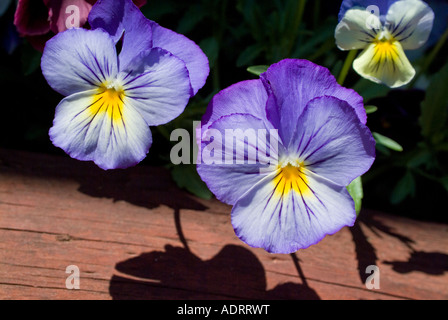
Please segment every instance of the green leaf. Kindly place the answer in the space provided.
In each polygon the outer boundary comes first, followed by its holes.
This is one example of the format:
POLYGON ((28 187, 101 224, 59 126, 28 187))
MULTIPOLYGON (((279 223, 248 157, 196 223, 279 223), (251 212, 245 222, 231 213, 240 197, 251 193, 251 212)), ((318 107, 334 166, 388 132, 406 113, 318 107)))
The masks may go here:
POLYGON ((163 17, 172 15, 178 12, 182 12, 182 7, 181 9, 178 1, 168 0, 162 1, 150 1, 146 4, 140 9, 144 16, 153 21, 160 21, 163 17))
POLYGON ((311 55, 324 43, 329 39, 332 39, 334 42, 334 21, 330 20, 326 20, 323 26, 313 32, 312 36, 304 42, 298 42, 295 50, 292 54, 292 58, 307 58, 311 55))
POLYGON ((207 56, 209 63, 210 68, 213 68, 218 58, 219 52, 219 44, 217 40, 213 37, 209 37, 201 41, 199 44, 200 47, 207 56))
POLYGON ((421 103, 421 116, 419 120, 422 130, 422 135, 427 138, 435 144, 443 140, 444 136, 440 134, 442 130, 446 126, 446 122, 448 114, 448 92, 447 88, 448 78, 448 62, 433 78, 426 92, 425 100, 421 103))
POLYGON ((247 65, 251 63, 260 55, 263 50, 263 49, 260 45, 256 44, 257 45, 252 45, 243 50, 239 56, 236 62, 236 67, 241 67, 247 65))
POLYGON ((448 177, 443 177, 439 179, 440 184, 444 187, 444 188, 448 193, 448 177))
POLYGON ((356 214, 359 215, 362 205, 362 200, 364 195, 363 192, 362 178, 360 177, 359 177, 352 181, 352 182, 348 187, 347 185, 347 189, 352 198, 353 198, 355 205, 356 214))
POLYGON ((376 144, 376 150, 382 154, 388 157, 391 156, 391 152, 390 149, 389 149, 384 146, 380 144, 376 144))
POLYGON ((377 111, 378 109, 378 107, 371 105, 366 105, 365 108, 367 114, 371 114, 377 111))
POLYGON ((258 76, 263 73, 266 72, 269 67, 268 65, 255 65, 257 66, 252 66, 247 68, 247 70, 248 72, 253 74, 257 76, 258 76))
POLYGON ((206 17, 207 13, 203 8, 203 6, 202 6, 198 4, 192 6, 188 9, 183 17, 179 22, 178 29, 177 27, 177 32, 181 34, 186 34, 192 31, 196 26, 199 23, 206 17))
POLYGON ((415 187, 416 183, 413 175, 411 172, 407 171, 405 175, 399 180, 397 184, 393 190, 391 194, 390 200, 392 204, 399 204, 409 196, 414 196, 415 194, 415 187))
POLYGON ((423 165, 429 166, 427 165, 433 162, 434 162, 433 155, 433 154, 430 150, 426 149, 421 149, 423 150, 420 150, 414 154, 412 156, 407 163, 407 167, 412 168, 418 168, 423 165))
POLYGON ((403 150, 402 146, 395 141, 390 138, 387 137, 376 132, 372 132, 373 136, 376 141, 377 144, 381 145, 390 149, 398 152, 402 152, 403 150))
POLYGON ((387 96, 391 89, 388 87, 384 85, 378 84, 366 79, 362 78, 359 78, 361 79, 357 81, 357 83, 351 88, 360 94, 364 99, 364 101, 367 101, 374 98, 382 97, 387 96))
POLYGON ((196 196, 203 199, 212 199, 212 194, 206 185, 201 179, 198 174, 196 170, 196 166, 191 164, 181 164, 173 167, 171 171, 171 175, 173 179, 179 187, 185 189, 196 196))

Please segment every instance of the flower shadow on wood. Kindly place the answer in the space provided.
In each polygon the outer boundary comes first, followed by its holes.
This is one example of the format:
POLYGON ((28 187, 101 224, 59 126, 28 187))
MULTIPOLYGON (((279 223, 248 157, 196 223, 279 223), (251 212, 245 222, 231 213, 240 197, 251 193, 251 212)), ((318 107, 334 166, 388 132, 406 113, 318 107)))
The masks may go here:
POLYGON ((202 260, 187 249, 166 245, 164 251, 155 251, 144 253, 137 257, 118 263, 115 268, 122 274, 112 276, 109 290, 112 297, 117 300, 126 299, 136 299, 140 300, 151 299, 263 299, 271 300, 280 299, 293 299, 316 300, 320 299, 316 292, 305 284, 299 284, 290 282, 279 285, 271 290, 266 290, 266 280, 265 271, 260 261, 252 252, 240 246, 232 245, 225 245, 220 252, 209 260, 202 260))
POLYGON ((87 174, 83 174, 82 179, 78 179, 80 183, 79 191, 90 196, 100 198, 110 198, 116 201, 125 201, 134 205, 151 209, 165 205, 175 210, 186 209, 204 211, 207 207, 182 190, 177 187, 172 180, 168 170, 146 166, 135 167, 124 170, 102 171, 91 164, 85 168, 91 171, 87 174))
POLYGON ((399 273, 409 273, 414 271, 418 271, 433 275, 442 275, 446 272, 448 272, 448 255, 443 253, 435 252, 413 251, 408 261, 384 261, 385 265, 386 264, 392 265, 393 270, 399 273))
POLYGON ((364 283, 369 275, 366 271, 366 268, 370 265, 378 265, 378 258, 375 247, 370 243, 361 226, 364 226, 380 237, 380 232, 396 238, 406 246, 412 250, 411 244, 415 242, 411 239, 395 232, 389 227, 383 224, 382 222, 375 219, 369 215, 364 215, 362 212, 355 224, 350 230, 355 246, 356 256, 358 263, 358 269, 361 282, 364 283))
POLYGON ((381 237, 381 233, 388 235, 400 241, 403 245, 409 249, 410 255, 408 261, 383 261, 384 264, 392 265, 393 270, 399 273, 407 273, 415 271, 419 271, 431 275, 442 275, 448 271, 448 255, 440 252, 432 252, 416 251, 412 245, 416 242, 408 237, 400 234, 396 232, 391 228, 380 221, 369 215, 361 215, 358 220, 350 230, 355 244, 356 256, 358 263, 358 269, 361 282, 364 283, 369 275, 365 271, 368 265, 377 265, 379 260, 374 246, 370 243, 361 226, 366 227, 379 237, 381 237))

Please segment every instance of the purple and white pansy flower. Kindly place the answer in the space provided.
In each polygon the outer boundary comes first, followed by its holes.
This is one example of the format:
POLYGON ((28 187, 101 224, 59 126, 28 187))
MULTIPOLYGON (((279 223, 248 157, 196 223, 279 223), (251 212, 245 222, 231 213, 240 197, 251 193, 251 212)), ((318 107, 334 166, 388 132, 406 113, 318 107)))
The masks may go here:
POLYGON ((369 169, 375 158, 375 142, 370 131, 366 126, 366 115, 362 99, 355 91, 341 87, 327 69, 304 60, 287 59, 274 64, 256 80, 243 81, 219 92, 212 100, 197 132, 201 161, 197 164, 198 173, 218 199, 232 206, 231 219, 236 235, 250 246, 262 248, 271 253, 291 253, 317 243, 329 234, 333 234, 345 226, 352 226, 356 219, 354 202, 346 188, 351 182, 369 169), (267 134, 256 135, 253 140, 247 132, 262 132, 267 134), (224 137, 222 144, 216 142, 224 137))
POLYGON ((184 110, 189 100, 204 85, 209 72, 209 67, 207 58, 200 48, 192 41, 147 19, 134 4, 131 0, 99 0, 93 7, 88 18, 91 30, 75 28, 60 33, 47 42, 42 56, 41 67, 44 76, 50 86, 65 97, 57 107, 53 124, 49 134, 54 145, 60 147, 73 158, 86 161, 93 161, 103 169, 126 168, 137 164, 145 158, 152 143, 152 136, 149 127, 164 124, 179 116, 184 110), (121 51, 117 54, 119 45, 121 43, 121 51))
POLYGON ((377 83, 382 83, 392 88, 400 87, 409 83, 415 75, 415 71, 405 54, 405 50, 414 50, 423 46, 429 38, 433 26, 434 12, 426 3, 420 0, 343 0, 339 16, 339 23, 336 28, 335 33, 336 45, 342 50, 363 50, 353 63, 353 67, 356 72, 363 77, 377 83))

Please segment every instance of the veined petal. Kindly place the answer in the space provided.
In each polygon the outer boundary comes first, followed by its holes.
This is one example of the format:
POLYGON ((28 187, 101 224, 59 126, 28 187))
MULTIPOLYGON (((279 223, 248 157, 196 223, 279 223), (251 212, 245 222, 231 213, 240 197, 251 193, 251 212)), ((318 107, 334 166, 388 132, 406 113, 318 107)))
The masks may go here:
POLYGON ((379 18, 362 8, 355 8, 347 11, 342 19, 337 26, 335 32, 336 45, 343 50, 348 50, 363 49, 371 43, 375 38, 382 26, 379 18))
POLYGON ((264 248, 267 252, 287 254, 306 248, 320 241, 328 234, 333 234, 345 226, 353 226, 356 216, 353 201, 346 189, 305 170, 299 178, 290 180, 285 184, 292 184, 288 192, 279 192, 280 183, 277 178, 281 171, 267 176, 240 198, 232 209, 231 219, 236 235, 243 241, 253 247, 264 248))
POLYGON ((88 18, 89 23, 93 29, 101 28, 107 31, 116 43, 123 37, 123 42, 122 49, 119 56, 119 60, 120 70, 125 69, 139 53, 148 50, 152 47, 152 31, 150 21, 143 15, 138 7, 130 0, 99 0, 93 7, 88 18))
POLYGON ((255 184, 272 171, 272 166, 276 167, 278 160, 278 155, 284 148, 278 140, 278 136, 272 127, 266 127, 265 122, 249 114, 232 114, 221 118, 213 123, 206 131, 202 132, 202 139, 200 147, 201 161, 197 166, 197 170, 202 179, 219 200, 232 205, 255 184))
POLYGON ((369 129, 359 121, 354 111, 346 102, 333 97, 326 96, 324 97, 316 98, 309 103, 299 120, 291 144, 287 147, 291 157, 296 157, 306 169, 341 186, 347 186, 351 181, 365 173, 373 164, 375 157, 375 141, 369 129))
POLYGON ((262 81, 258 80, 247 80, 234 84, 229 87, 224 89, 215 95, 208 106, 206 111, 202 119, 202 129, 205 130, 215 121, 224 116, 236 113, 246 113, 251 114, 260 119, 266 119, 266 104, 268 97, 268 95, 262 81))
POLYGON ((266 113, 266 104, 268 97, 266 90, 261 80, 257 79, 258 80, 247 80, 234 84, 229 87, 222 90, 214 96, 207 107, 207 109, 201 120, 201 124, 196 129, 196 136, 198 145, 201 146, 201 140, 202 132, 205 132, 214 122, 222 117, 234 114, 250 114, 257 118, 262 119, 268 124, 266 113))
POLYGON ((62 100, 57 107, 54 122, 49 134, 54 145, 62 149, 73 158, 85 161, 94 161, 101 169, 127 168, 140 162, 146 155, 152 142, 152 137, 148 126, 137 111, 126 103, 126 99, 121 92, 102 87, 96 90, 92 90, 71 95, 62 100))
POLYGON ((309 101, 315 98, 327 95, 336 97, 347 102, 355 111, 362 123, 366 123, 367 118, 363 102, 363 98, 353 90, 345 88, 339 85, 334 77, 329 70, 306 60, 285 59, 275 64, 271 65, 269 69, 260 76, 269 94, 273 94, 275 98, 267 101, 268 116, 277 128, 281 128, 280 132, 282 141, 288 145, 292 135, 295 130, 298 119, 309 101), (281 121, 275 125, 275 119, 281 121))
POLYGON ((74 28, 58 34, 47 42, 42 57, 41 64, 42 72, 48 83, 54 90, 66 96, 79 92, 94 89, 98 87, 103 83, 117 74, 118 68, 115 44, 107 33, 101 29, 93 30, 89 30, 74 28))
POLYGON ((187 69, 184 62, 163 49, 158 48, 154 48, 143 52, 130 63, 127 68, 118 75, 119 82, 122 84, 129 102, 143 117, 149 126, 154 126, 164 124, 172 120, 181 114, 184 110, 189 100, 192 91, 187 69))
POLYGON ((151 21, 153 45, 155 47, 159 47, 171 53, 185 62, 185 64, 188 70, 192 88, 193 88, 193 95, 197 93, 204 85, 209 74, 209 65, 208 58, 196 43, 184 36, 168 29, 162 27, 155 22, 151 21))
POLYGON ((429 38, 433 26, 434 18, 434 12, 425 2, 418 0, 407 0, 403 1, 396 1, 389 9, 386 18, 388 24, 388 28, 393 37, 398 41, 399 41, 404 50, 411 50, 420 48, 429 38))
POLYGON ((354 62, 353 65, 354 70, 361 75, 361 76, 377 83, 383 83, 392 88, 399 87, 405 85, 411 81, 415 75, 415 71, 413 67, 406 56, 400 43, 392 40, 393 41, 378 41, 370 45, 365 49, 363 51, 354 62))

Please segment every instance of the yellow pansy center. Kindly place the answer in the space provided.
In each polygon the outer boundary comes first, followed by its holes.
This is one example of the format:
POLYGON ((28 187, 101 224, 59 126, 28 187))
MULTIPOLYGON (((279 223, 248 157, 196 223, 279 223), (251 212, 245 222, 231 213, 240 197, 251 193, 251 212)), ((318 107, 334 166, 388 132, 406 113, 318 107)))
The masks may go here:
POLYGON ((103 113, 107 113, 108 117, 114 121, 112 122, 121 122, 122 118, 125 94, 122 86, 116 83, 112 82, 105 82, 99 86, 96 93, 93 98, 93 103, 90 105, 89 110, 92 116, 99 115, 103 113))
POLYGON ((394 63, 399 59, 399 52, 396 47, 398 42, 389 32, 390 31, 385 30, 378 34, 378 36, 372 41, 375 45, 373 60, 373 62, 377 65, 388 62, 388 61, 394 63))
POLYGON ((299 164, 297 160, 296 162, 288 162, 282 165, 283 164, 278 165, 277 170, 277 174, 273 181, 275 188, 275 194, 282 197, 288 195, 292 190, 302 196, 308 195, 311 191, 308 185, 308 181, 307 177, 305 173, 305 166, 303 162, 299 164))

